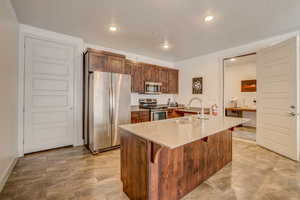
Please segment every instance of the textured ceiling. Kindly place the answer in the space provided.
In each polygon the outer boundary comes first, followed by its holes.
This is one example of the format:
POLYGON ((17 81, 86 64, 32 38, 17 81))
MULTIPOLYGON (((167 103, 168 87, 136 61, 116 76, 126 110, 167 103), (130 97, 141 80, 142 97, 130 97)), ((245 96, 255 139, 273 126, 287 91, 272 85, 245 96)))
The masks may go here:
POLYGON ((18 18, 21 23, 83 38, 86 42, 107 47, 169 61, 177 61, 248 43, 275 35, 300 29, 300 0, 294 0, 172 0, 12 0, 18 18), (215 15, 215 23, 205 24, 203 19, 208 14, 215 15), (108 29, 111 24, 115 24, 121 29, 115 33, 109 33, 108 29), (161 46, 166 39, 172 47, 168 50, 164 50, 161 46))

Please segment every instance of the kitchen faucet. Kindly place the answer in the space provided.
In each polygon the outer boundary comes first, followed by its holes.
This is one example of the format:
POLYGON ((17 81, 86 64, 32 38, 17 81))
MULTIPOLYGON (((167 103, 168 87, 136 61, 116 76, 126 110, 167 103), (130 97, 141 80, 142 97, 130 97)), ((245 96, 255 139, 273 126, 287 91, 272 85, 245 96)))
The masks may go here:
MULTIPOLYGON (((196 100, 200 102, 201 107, 201 111, 200 118, 202 119, 206 118, 204 116, 204 109, 203 100, 197 97, 192 97, 194 98, 190 99, 189 104, 188 102, 187 108, 190 109, 192 102, 196 100)), ((199 111, 198 114, 199 116, 199 111)))

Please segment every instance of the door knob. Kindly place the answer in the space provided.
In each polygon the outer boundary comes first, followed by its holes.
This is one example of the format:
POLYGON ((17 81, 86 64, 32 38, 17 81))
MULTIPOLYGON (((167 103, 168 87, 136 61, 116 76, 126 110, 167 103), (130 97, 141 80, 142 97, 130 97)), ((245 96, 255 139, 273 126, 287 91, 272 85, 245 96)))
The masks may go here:
POLYGON ((287 113, 291 116, 297 116, 298 114, 294 112, 289 112, 287 113))

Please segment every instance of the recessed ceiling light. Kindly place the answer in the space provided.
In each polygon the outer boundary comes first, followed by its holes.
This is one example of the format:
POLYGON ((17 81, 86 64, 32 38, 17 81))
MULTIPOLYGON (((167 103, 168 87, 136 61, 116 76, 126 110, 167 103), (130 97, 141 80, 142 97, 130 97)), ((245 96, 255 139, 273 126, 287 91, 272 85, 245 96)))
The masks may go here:
POLYGON ((169 46, 166 42, 163 46, 164 49, 169 49, 169 46))
POLYGON ((117 27, 115 26, 110 26, 109 30, 113 32, 117 31, 117 27))
POLYGON ((231 58, 231 59, 229 60, 233 62, 237 60, 235 58, 231 58))
POLYGON ((204 22, 209 22, 213 20, 214 18, 214 16, 210 15, 208 16, 206 16, 204 20, 206 21, 204 22))

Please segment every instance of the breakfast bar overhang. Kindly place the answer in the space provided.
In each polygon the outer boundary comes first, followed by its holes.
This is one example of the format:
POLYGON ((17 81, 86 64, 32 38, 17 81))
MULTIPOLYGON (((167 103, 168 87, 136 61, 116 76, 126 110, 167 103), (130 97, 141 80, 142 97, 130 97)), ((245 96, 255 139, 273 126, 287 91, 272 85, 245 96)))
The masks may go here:
POLYGON ((120 126, 121 134, 121 179, 123 183, 123 190, 131 200, 176 200, 181 198, 187 194, 226 165, 232 161, 232 128, 249 120, 242 118, 220 117, 209 116, 207 119, 200 119, 196 116, 189 116, 176 119, 164 120, 138 124, 133 124, 120 126))

